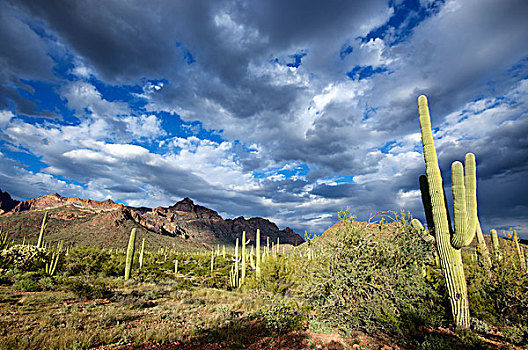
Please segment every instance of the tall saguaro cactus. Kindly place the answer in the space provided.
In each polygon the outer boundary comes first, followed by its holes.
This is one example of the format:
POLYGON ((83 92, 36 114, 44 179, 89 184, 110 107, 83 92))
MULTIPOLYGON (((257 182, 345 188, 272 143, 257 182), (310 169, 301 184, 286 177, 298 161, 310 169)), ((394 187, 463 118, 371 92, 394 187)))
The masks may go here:
POLYGON ((130 278, 135 250, 136 228, 133 228, 130 235, 126 258, 125 275, 124 277, 126 281, 130 278))
POLYGON ((466 281, 463 266, 461 254, 461 247, 470 243, 475 235, 477 221, 476 208, 475 155, 469 154, 465 158, 466 166, 465 175, 462 163, 454 162, 452 168, 452 175, 454 203, 455 229, 453 233, 449 224, 442 179, 432 133, 430 116, 426 97, 423 95, 418 98, 418 108, 427 178, 435 235, 439 257, 447 288, 453 318, 457 327, 469 328, 470 320, 466 281))

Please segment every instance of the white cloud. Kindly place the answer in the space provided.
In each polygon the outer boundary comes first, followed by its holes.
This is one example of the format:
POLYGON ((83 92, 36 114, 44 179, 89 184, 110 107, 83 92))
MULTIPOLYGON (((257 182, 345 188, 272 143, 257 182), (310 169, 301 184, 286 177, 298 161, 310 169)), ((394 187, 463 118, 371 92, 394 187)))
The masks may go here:
POLYGON ((11 111, 5 110, 1 110, 0 113, 0 128, 2 129, 6 127, 14 116, 14 115, 11 111))

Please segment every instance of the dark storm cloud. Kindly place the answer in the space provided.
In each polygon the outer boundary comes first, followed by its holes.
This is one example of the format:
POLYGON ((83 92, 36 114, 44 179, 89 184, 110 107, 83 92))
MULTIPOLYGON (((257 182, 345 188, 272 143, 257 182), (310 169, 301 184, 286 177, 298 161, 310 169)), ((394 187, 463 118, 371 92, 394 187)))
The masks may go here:
POLYGON ((0 5, 0 21, 1 25, 0 36, 0 109, 7 109, 12 102, 15 108, 19 113, 27 115, 34 115, 39 109, 34 102, 21 96, 19 90, 25 91, 31 94, 31 88, 22 82, 21 79, 53 79, 53 75, 51 71, 53 66, 53 60, 48 56, 46 45, 42 40, 31 28, 27 22, 28 18, 7 3, 2 2, 0 5))

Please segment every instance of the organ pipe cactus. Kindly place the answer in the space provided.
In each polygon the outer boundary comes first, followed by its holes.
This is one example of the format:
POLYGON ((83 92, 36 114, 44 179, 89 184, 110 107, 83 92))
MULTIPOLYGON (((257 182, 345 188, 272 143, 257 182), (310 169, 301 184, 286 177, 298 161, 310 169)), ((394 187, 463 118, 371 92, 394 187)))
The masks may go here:
POLYGON ((48 212, 45 212, 42 222, 38 240, 37 244, 37 248, 43 248, 43 238, 44 232, 47 226, 47 220, 48 212))
POLYGON ((126 258, 125 275, 124 277, 126 281, 130 278, 135 250, 136 228, 133 228, 130 235, 126 258))
POLYGON ((448 219, 448 214, 442 180, 432 133, 430 116, 426 97, 423 95, 418 98, 418 107, 420 124, 430 201, 430 207, 432 212, 433 228, 442 269, 446 284, 453 319, 457 327, 469 328, 470 319, 467 289, 460 248, 470 243, 475 234, 476 220, 476 198, 475 161, 474 155, 470 154, 466 155, 466 174, 460 162, 454 162, 452 168, 455 223, 455 229, 453 234, 448 219))

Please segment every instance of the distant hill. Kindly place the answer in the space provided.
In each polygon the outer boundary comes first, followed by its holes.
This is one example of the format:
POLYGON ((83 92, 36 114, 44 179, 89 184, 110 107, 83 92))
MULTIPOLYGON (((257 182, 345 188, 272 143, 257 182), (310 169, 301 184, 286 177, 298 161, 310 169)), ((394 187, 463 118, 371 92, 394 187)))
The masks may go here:
POLYGON ((123 247, 128 240, 130 229, 137 227, 140 239, 145 238, 149 246, 168 247, 195 248, 220 244, 234 245, 236 238, 241 238, 242 232, 246 230, 246 238, 254 244, 257 229, 261 230, 261 243, 265 245, 267 239, 275 243, 278 236, 281 243, 297 245, 303 242, 303 238, 289 228, 281 230, 273 222, 259 217, 247 219, 240 217, 233 219, 224 219, 215 211, 196 204, 190 199, 186 198, 169 207, 145 208, 128 207, 110 200, 102 201, 64 197, 55 193, 20 202, 13 200, 8 193, 0 191, 0 227, 11 234, 13 238, 20 240, 24 237, 31 240, 38 234, 44 211, 48 212, 48 225, 46 231, 46 240, 51 241, 64 240, 76 244, 112 247, 123 247))

